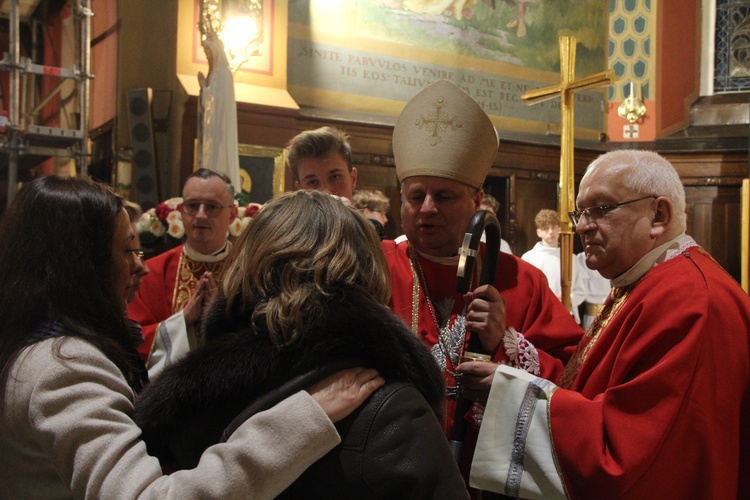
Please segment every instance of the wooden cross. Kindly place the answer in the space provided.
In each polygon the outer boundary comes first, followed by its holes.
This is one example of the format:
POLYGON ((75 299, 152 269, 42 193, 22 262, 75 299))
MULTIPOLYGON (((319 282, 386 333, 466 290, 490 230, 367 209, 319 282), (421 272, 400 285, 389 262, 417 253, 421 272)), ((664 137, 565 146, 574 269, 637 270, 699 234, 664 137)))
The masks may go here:
POLYGON ((569 36, 560 36, 560 60, 561 84, 526 92, 522 96, 522 100, 528 104, 533 104, 560 96, 562 105, 561 136, 561 153, 559 190, 559 214, 561 230, 561 277, 562 301, 567 309, 571 308, 570 290, 572 278, 573 240, 575 232, 567 212, 575 209, 574 146, 574 92, 600 86, 613 84, 617 79, 613 70, 609 69, 575 81, 575 66, 576 38, 569 36))

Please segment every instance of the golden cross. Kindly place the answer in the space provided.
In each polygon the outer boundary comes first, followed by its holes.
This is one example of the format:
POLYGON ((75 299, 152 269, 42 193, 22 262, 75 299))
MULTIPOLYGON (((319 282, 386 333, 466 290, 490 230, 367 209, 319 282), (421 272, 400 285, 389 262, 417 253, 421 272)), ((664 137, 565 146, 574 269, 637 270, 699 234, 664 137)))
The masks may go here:
POLYGON ((561 84, 526 92, 522 96, 523 101, 530 105, 560 96, 562 105, 561 136, 561 151, 559 191, 559 214, 561 230, 561 277, 562 301, 567 309, 571 308, 570 290, 572 278, 573 239, 575 232, 567 213, 575 208, 574 161, 574 92, 594 87, 613 84, 617 79, 613 70, 609 69, 575 81, 575 64, 576 38, 569 36, 560 36, 560 60, 561 84))
POLYGON ((430 113, 427 118, 421 115, 419 120, 415 123, 420 130, 423 126, 431 133, 430 144, 434 146, 443 139, 439 134, 449 126, 454 130, 462 126, 462 122, 455 117, 449 118, 444 112, 443 108, 447 105, 442 97, 439 97, 434 103, 436 110, 430 113))

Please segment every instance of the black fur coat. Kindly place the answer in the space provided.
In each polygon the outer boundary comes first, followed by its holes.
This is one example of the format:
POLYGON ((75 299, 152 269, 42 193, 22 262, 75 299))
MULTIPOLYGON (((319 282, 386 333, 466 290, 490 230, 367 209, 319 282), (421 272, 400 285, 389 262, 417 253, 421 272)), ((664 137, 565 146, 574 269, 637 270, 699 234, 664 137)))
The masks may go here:
POLYGON ((166 369, 137 399, 135 419, 141 427, 150 453, 178 468, 194 468, 206 447, 219 442, 250 416, 344 367, 363 366, 376 368, 388 381, 350 416, 336 425, 343 442, 309 469, 281 496, 289 498, 464 498, 467 494, 439 423, 444 387, 443 377, 430 352, 399 318, 386 307, 376 303, 367 295, 353 288, 342 288, 325 301, 324 314, 308 320, 312 323, 308 333, 295 344, 280 350, 271 343, 266 332, 255 333, 248 325, 229 324, 223 312, 227 302, 219 296, 208 310, 204 324, 207 345, 166 369))

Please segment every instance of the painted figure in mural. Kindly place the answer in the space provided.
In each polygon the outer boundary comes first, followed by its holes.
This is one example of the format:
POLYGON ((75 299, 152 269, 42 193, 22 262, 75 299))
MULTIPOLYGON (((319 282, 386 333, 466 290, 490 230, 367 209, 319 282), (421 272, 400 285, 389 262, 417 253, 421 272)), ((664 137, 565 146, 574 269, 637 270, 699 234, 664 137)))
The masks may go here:
POLYGON ((465 18, 470 20, 473 15, 473 11, 472 7, 476 2, 476 0, 403 0, 402 7, 413 12, 426 14, 451 16, 458 20, 465 18))
POLYGON ((539 0, 506 0, 506 2, 515 4, 517 8, 516 13, 516 17, 506 25, 509 28, 515 28, 518 37, 522 37, 526 36, 526 32, 525 15, 528 2, 529 3, 538 3, 539 0))
POLYGON ((209 65, 208 77, 199 72, 201 115, 202 113, 199 135, 201 139, 200 166, 224 173, 229 177, 236 191, 241 192, 241 183, 238 150, 237 127, 237 116, 233 77, 223 43, 215 32, 208 32, 202 43, 209 65))

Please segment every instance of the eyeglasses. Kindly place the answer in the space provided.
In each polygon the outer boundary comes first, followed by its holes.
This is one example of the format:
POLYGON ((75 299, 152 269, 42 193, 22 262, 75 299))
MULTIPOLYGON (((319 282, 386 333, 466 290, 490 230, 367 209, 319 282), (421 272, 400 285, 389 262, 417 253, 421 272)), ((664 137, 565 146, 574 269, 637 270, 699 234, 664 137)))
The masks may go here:
POLYGON ((203 206, 204 213, 209 217, 214 218, 219 216, 223 208, 232 208, 234 205, 227 206, 223 206, 213 203, 205 203, 194 201, 189 201, 182 204, 182 212, 187 215, 196 215, 200 211, 200 207, 203 206))
POLYGON ((619 207, 629 204, 648 199, 655 199, 659 197, 655 195, 651 195, 626 201, 611 205, 590 207, 582 210, 578 210, 567 212, 574 226, 577 226, 579 222, 584 214, 588 222, 595 222, 605 216, 609 212, 619 207))
POLYGON ((126 250, 126 252, 130 252, 134 254, 134 256, 141 260, 143 260, 144 254, 143 250, 139 249, 141 248, 137 248, 135 249, 130 249, 126 250))

